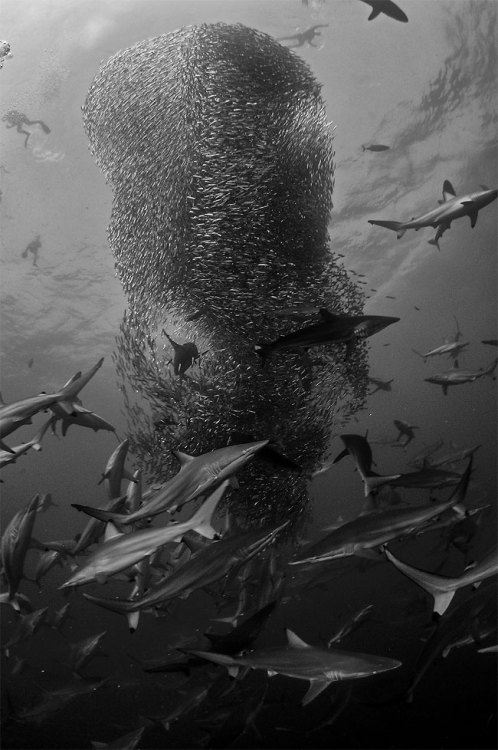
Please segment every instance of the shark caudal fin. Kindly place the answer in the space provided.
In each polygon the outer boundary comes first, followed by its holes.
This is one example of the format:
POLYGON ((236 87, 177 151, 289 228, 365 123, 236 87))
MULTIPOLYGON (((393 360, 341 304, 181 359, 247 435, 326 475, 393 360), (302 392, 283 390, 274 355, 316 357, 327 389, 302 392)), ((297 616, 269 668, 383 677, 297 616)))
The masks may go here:
POLYGON ((197 533, 209 539, 214 539, 217 535, 217 531, 211 524, 211 520, 217 506, 231 480, 226 479, 209 497, 191 519, 190 523, 192 527, 197 533))
POLYGON ((375 220, 368 220, 368 223, 386 228, 391 230, 397 232, 397 238, 400 239, 404 234, 406 230, 402 222, 393 221, 375 220))
MULTIPOLYGON (((130 523, 129 515, 94 507, 77 504, 72 504, 72 507, 89 515, 101 521, 114 523, 119 527, 120 524, 126 524, 130 523)), ((126 499, 126 495, 118 499, 123 503, 126 499)), ((119 507, 120 501, 115 504, 119 507)))
POLYGON ((457 589, 451 585, 452 579, 445 577, 439 576, 406 564, 397 558, 385 547, 384 552, 386 556, 393 564, 398 569, 422 588, 434 598, 434 602, 433 611, 439 615, 443 615, 451 602, 457 589))
POLYGON ((77 395, 95 374, 102 365, 104 358, 101 358, 89 371, 83 374, 79 372, 75 375, 61 388, 57 394, 57 402, 62 409, 72 416, 77 416, 74 405, 77 395))

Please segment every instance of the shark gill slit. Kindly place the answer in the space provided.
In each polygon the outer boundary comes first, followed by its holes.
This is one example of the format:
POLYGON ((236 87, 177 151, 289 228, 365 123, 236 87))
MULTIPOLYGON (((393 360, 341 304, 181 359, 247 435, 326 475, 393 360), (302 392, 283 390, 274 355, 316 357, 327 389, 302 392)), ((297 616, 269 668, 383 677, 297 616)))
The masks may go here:
MULTIPOLYGON (((235 430, 279 441, 291 458, 312 470, 326 450, 334 416, 352 414, 365 400, 368 385, 365 344, 359 343, 346 361, 342 345, 328 348, 326 361, 319 347, 303 352, 276 354, 262 370, 253 346, 288 332, 293 324, 274 314, 281 308, 307 304, 354 315, 361 314, 365 296, 336 262, 328 247, 334 173, 332 136, 317 81, 304 61, 269 36, 246 26, 219 24, 184 27, 119 51, 104 63, 90 86, 82 112, 91 152, 114 193, 108 237, 128 305, 116 341, 115 360, 128 417, 130 448, 142 470, 162 482, 178 471, 172 448, 196 455, 226 445, 235 430), (175 341, 191 341, 206 354, 180 379, 166 363, 172 352, 161 333, 163 326, 175 341), (147 402, 165 418, 152 423, 147 402)), ((268 468, 254 460, 239 474, 239 489, 231 495, 231 506, 245 523, 305 519, 308 493, 305 476, 268 468)))

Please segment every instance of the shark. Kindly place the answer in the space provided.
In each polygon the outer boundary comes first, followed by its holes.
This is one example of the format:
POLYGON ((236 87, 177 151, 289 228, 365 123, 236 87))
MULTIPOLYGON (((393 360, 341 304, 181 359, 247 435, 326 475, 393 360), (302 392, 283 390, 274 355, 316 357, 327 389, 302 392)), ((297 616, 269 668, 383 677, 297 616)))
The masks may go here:
POLYGON ((498 357, 486 368, 481 368, 478 370, 463 370, 457 367, 450 370, 435 374, 428 378, 424 378, 424 381, 437 385, 441 385, 444 395, 447 395, 447 391, 448 387, 462 384, 472 382, 486 375, 488 375, 492 377, 498 363, 498 357))
POLYGON ((180 375, 182 378, 184 374, 199 357, 201 356, 195 344, 191 342, 187 342, 183 344, 179 344, 171 339, 171 338, 163 328, 162 332, 172 346, 174 350, 173 367, 175 375, 180 375))
POLYGON ((98 750, 106 748, 110 750, 114 749, 119 750, 134 750, 138 747, 145 729, 145 726, 141 726, 113 740, 109 743, 91 740, 91 744, 94 750, 98 750))
POLYGON ((415 425, 411 425, 403 420, 394 420, 394 424, 399 432, 399 433, 395 441, 399 441, 402 436, 404 435, 408 438, 403 445, 405 448, 415 437, 414 429, 419 429, 419 427, 415 425))
POLYGON ((211 520, 218 504, 221 500, 229 482, 225 479, 221 486, 215 490, 196 513, 188 520, 178 523, 172 523, 165 527, 141 529, 124 534, 120 533, 113 527, 111 535, 108 531, 110 523, 106 530, 106 541, 98 546, 85 560, 85 562, 60 588, 65 588, 85 584, 95 580, 100 583, 105 583, 109 577, 128 568, 153 553, 166 544, 173 541, 180 541, 186 532, 192 530, 212 540, 218 534, 211 524, 211 520))
POLYGON ((301 705, 307 705, 331 684, 338 681, 364 678, 382 672, 397 668, 402 665, 399 660, 368 654, 328 649, 313 646, 303 640, 291 630, 287 629, 286 634, 288 643, 287 647, 278 647, 256 650, 242 656, 234 656, 206 651, 188 650, 187 653, 204 658, 208 661, 225 666, 231 676, 236 677, 241 669, 245 668, 265 670, 271 676, 278 674, 308 681, 309 686, 301 705))
POLYGON ((380 226, 396 232, 399 240, 409 228, 417 230, 426 227, 437 228, 436 237, 430 242, 439 248, 438 242, 444 231, 450 228, 452 221, 463 216, 469 216, 472 229, 477 221, 479 211, 496 199, 498 195, 498 190, 481 185, 481 190, 457 198, 455 191, 449 180, 445 180, 443 186, 443 199, 438 207, 418 217, 405 221, 369 220, 369 224, 380 226))
POLYGON ((91 429, 96 432, 100 430, 115 432, 115 427, 102 417, 76 403, 74 405, 74 410, 72 414, 65 413, 57 403, 50 406, 51 411, 54 413, 53 422, 53 428, 55 434, 55 426, 59 419, 62 423, 61 433, 65 436, 70 426, 75 425, 91 429))
POLYGON ((391 561, 395 567, 434 597, 433 612, 440 616, 444 614, 457 590, 467 585, 476 584, 498 573, 498 551, 496 547, 491 550, 474 567, 457 577, 450 577, 433 574, 406 564, 397 558, 386 548, 384 551, 387 559, 391 561))
POLYGON ((476 634, 476 625, 490 614, 496 615, 496 587, 491 585, 482 585, 454 608, 440 619, 437 627, 426 642, 419 656, 415 666, 415 673, 406 694, 407 701, 412 702, 415 689, 435 661, 446 649, 456 639, 467 633, 476 634))
POLYGON ((157 605, 180 596, 185 597, 195 590, 211 584, 225 575, 233 568, 246 562, 268 545, 288 523, 287 521, 277 527, 255 530, 241 533, 227 539, 212 542, 209 546, 194 554, 189 560, 176 570, 163 582, 152 588, 142 597, 134 600, 106 599, 84 593, 83 596, 90 601, 109 610, 124 614, 140 610, 149 609, 157 605))
POLYGON ((389 381, 384 381, 380 379, 368 376, 367 380, 373 385, 377 387, 368 394, 372 395, 380 390, 389 391, 391 390, 391 384, 394 379, 388 380, 389 381))
POLYGON ((372 7, 372 10, 368 18, 369 21, 374 19, 382 13, 387 16, 395 20, 402 22, 408 22, 408 18, 398 5, 391 0, 361 0, 372 7))
POLYGON ((87 637, 75 643, 70 644, 69 658, 65 661, 75 676, 81 677, 80 670, 93 656, 98 655, 105 656, 107 655, 99 651, 101 642, 107 634, 107 630, 100 633, 87 637))
POLYGON ((99 483, 103 482, 108 498, 113 499, 121 496, 121 483, 123 479, 127 479, 132 482, 135 482, 135 478, 125 467, 125 463, 129 447, 129 439, 126 439, 121 442, 108 459, 106 466, 99 483))
POLYGON ((0 558, 2 563, 4 576, 7 582, 9 603, 19 612, 20 604, 16 595, 18 587, 23 576, 24 561, 31 542, 31 537, 37 513, 40 496, 36 494, 26 506, 15 514, 5 529, 0 541, 0 558))
POLYGON ((457 487, 446 501, 414 506, 389 508, 385 510, 363 512, 353 519, 337 527, 319 541, 306 547, 290 561, 288 565, 297 565, 323 562, 327 560, 359 554, 368 549, 379 547, 400 536, 416 531, 428 521, 455 506, 462 506, 470 477, 472 461, 469 464, 457 487))
POLYGON ((51 425, 51 419, 48 419, 42 426, 33 438, 26 442, 9 448, 9 450, 4 450, 0 449, 0 468, 15 462, 17 458, 26 453, 31 449, 38 451, 42 451, 41 441, 50 425, 51 425))
POLYGON ((208 491, 226 478, 230 477, 252 459, 259 450, 268 444, 268 439, 254 442, 227 446, 195 457, 179 451, 173 451, 180 463, 180 471, 156 492, 144 497, 144 504, 137 510, 129 514, 122 514, 102 509, 92 508, 82 505, 76 508, 102 521, 126 525, 162 513, 167 510, 174 511, 208 491))
POLYGON ((459 353, 469 346, 469 342, 459 342, 456 341, 452 342, 447 342, 435 348, 424 353, 419 352, 413 348, 412 351, 425 360, 424 361, 433 356, 438 356, 447 354, 454 359, 458 357, 459 353))
POLYGON ((43 394, 31 397, 8 404, 4 403, 0 395, 0 447, 6 450, 11 450, 1 442, 3 438, 23 425, 31 423, 31 419, 35 414, 56 404, 66 413, 75 416, 76 396, 94 375, 104 362, 102 357, 96 365, 83 375, 79 371, 58 391, 51 394, 43 394))
POLYGON ((401 320, 396 317, 370 315, 352 316, 335 314, 324 308, 320 308, 321 322, 309 325, 278 338, 273 342, 254 345, 254 349, 261 358, 263 367, 268 356, 273 352, 288 349, 307 349, 312 346, 327 344, 343 343, 347 345, 346 357, 348 356, 357 340, 369 337, 390 325, 401 320))
POLYGON ((2 650, 8 658, 10 654, 10 648, 19 643, 32 637, 36 631, 44 621, 49 607, 44 607, 19 617, 16 628, 14 632, 7 642, 2 643, 2 650))
POLYGON ((364 493, 366 497, 376 492, 380 487, 393 481, 399 478, 402 474, 384 475, 379 475, 372 471, 372 452, 369 444, 366 438, 362 436, 354 434, 342 434, 340 437, 345 446, 344 450, 334 459, 333 463, 336 463, 347 455, 351 455, 354 461, 359 474, 364 484, 364 493))

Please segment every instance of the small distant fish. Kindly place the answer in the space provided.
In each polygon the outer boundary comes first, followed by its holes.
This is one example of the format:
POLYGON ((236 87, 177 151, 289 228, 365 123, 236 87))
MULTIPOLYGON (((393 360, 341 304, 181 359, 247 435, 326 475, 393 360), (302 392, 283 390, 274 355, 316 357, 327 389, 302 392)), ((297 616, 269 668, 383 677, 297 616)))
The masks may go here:
POLYGON ((481 343, 494 346, 498 346, 498 339, 493 339, 489 340, 481 340, 481 343))
POLYGON ((362 149, 364 153, 367 150, 374 152, 381 152, 383 151, 390 150, 390 147, 385 145, 379 144, 375 144, 368 146, 362 145, 362 149))
POLYGON ((31 358, 30 359, 27 364, 28 368, 31 368, 33 366, 34 362, 34 358, 33 357, 31 358))

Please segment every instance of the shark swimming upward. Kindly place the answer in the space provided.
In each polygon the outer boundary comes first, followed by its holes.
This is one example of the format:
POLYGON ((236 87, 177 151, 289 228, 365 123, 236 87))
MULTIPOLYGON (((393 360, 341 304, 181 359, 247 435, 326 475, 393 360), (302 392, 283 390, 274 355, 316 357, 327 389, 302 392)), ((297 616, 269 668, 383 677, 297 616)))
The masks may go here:
POLYGON ((485 186, 481 186, 481 190, 457 198, 453 187, 449 181, 445 180, 443 187, 443 199, 438 207, 420 216, 407 221, 369 220, 369 224, 380 226, 395 231, 399 240, 409 228, 417 230, 426 227, 437 228, 436 237, 429 242, 436 245, 439 249, 439 240, 444 232, 449 229, 453 220, 465 216, 470 218, 471 225, 473 229, 477 221, 479 211, 497 198, 498 194, 498 189, 490 189, 485 186))

